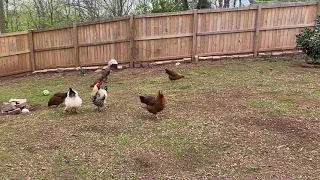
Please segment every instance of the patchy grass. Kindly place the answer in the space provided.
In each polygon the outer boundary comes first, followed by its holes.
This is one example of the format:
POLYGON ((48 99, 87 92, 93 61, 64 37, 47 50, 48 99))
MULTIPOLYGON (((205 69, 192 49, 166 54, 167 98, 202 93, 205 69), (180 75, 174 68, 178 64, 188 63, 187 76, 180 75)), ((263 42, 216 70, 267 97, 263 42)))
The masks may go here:
POLYGON ((111 73, 108 84, 108 106, 101 113, 97 112, 89 99, 90 90, 89 85, 95 78, 96 74, 82 76, 77 73, 42 75, 0 81, 0 101, 6 101, 11 98, 27 98, 31 104, 41 104, 41 109, 26 115, 0 116, 0 179, 164 179, 193 179, 210 178, 247 179, 293 179, 298 178, 315 179, 320 176, 320 144, 319 104, 320 100, 319 70, 303 68, 294 65, 304 60, 291 58, 275 59, 233 60, 210 62, 201 62, 197 64, 183 64, 179 66, 165 65, 169 68, 176 69, 185 74, 186 78, 173 82, 169 81, 163 70, 163 66, 145 69, 132 69, 111 73), (62 107, 50 109, 46 107, 49 97, 41 95, 42 89, 47 89, 51 92, 66 91, 70 86, 78 91, 84 102, 79 114, 65 114, 62 107), (166 109, 156 119, 142 108, 138 98, 138 94, 156 94, 158 89, 162 89, 168 102, 166 109))

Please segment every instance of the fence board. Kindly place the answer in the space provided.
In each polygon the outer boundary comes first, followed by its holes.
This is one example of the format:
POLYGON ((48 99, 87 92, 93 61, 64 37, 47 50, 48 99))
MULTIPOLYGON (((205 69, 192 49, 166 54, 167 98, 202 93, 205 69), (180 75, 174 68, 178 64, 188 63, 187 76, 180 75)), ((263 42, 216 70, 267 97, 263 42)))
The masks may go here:
POLYGON ((29 55, 28 33, 28 32, 23 32, 19 33, 10 33, 0 36, 0 77, 3 76, 18 73, 31 71, 31 69, 29 55))
POLYGON ((74 27, 65 27, 33 31, 31 33, 23 32, 11 33, 0 35, 0 76, 49 68, 82 66, 105 65, 110 59, 114 58, 120 63, 130 63, 132 68, 133 62, 175 59, 187 57, 219 55, 229 55, 247 53, 253 53, 296 49, 295 37, 304 27, 313 27, 316 14, 319 10, 318 3, 312 2, 310 3, 287 3, 261 6, 260 21, 256 26, 258 6, 226 9, 215 9, 133 16, 95 22, 75 24, 74 27))

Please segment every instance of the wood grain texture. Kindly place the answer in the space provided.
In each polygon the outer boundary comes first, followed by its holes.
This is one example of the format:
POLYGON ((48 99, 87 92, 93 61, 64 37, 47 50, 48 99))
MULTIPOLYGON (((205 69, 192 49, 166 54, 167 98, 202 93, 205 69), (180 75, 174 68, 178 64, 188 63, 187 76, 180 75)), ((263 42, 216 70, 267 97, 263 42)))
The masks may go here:
POLYGON ((103 20, 96 22, 80 23, 65 27, 23 32, 11 33, 0 35, 0 76, 49 68, 82 66, 103 65, 113 58, 120 63, 130 63, 132 68, 134 62, 147 61, 156 61, 181 58, 185 57, 240 54, 245 53, 253 53, 257 55, 261 52, 277 51, 295 49, 296 45, 295 40, 297 34, 305 27, 313 27, 315 18, 320 9, 318 1, 302 3, 286 3, 271 5, 255 6, 237 8, 201 10, 158 14, 128 16, 114 19, 103 20))

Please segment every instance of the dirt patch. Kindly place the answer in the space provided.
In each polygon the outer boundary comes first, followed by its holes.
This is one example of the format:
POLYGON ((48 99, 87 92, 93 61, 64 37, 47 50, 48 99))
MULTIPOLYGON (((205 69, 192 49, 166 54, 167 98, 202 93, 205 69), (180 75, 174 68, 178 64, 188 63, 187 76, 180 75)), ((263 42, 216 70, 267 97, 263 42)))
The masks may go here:
POLYGON ((243 121, 248 121, 250 125, 258 126, 264 129, 266 129, 275 133, 281 134, 286 136, 290 138, 290 139, 297 140, 304 142, 319 142, 320 140, 320 123, 316 122, 309 122, 301 120, 294 119, 288 118, 269 118, 265 119, 261 118, 251 118, 243 121))
POLYGON ((159 154, 156 152, 151 151, 153 150, 144 149, 142 150, 138 150, 132 153, 131 157, 133 161, 133 165, 135 170, 142 173, 143 175, 143 179, 154 179, 158 173, 166 173, 164 172, 170 165, 170 163, 166 161, 166 157, 161 156, 165 154, 159 154))
POLYGON ((183 156, 178 158, 178 165, 180 168, 180 169, 184 171, 195 172, 197 168, 198 168, 200 164, 199 162, 201 157, 199 155, 194 148, 189 148, 188 150, 187 148, 185 155, 183 156))
POLYGON ((304 62, 300 63, 295 63, 292 65, 293 67, 308 68, 320 68, 320 64, 316 64, 304 62))
POLYGON ((28 109, 30 110, 28 111, 35 111, 43 109, 42 108, 40 104, 36 104, 34 105, 29 105, 28 109))
POLYGON ((100 125, 94 124, 96 125, 86 125, 82 127, 80 127, 78 131, 81 132, 97 133, 100 134, 109 134, 107 133, 117 134, 121 132, 121 131, 120 127, 114 126, 110 126, 100 125))

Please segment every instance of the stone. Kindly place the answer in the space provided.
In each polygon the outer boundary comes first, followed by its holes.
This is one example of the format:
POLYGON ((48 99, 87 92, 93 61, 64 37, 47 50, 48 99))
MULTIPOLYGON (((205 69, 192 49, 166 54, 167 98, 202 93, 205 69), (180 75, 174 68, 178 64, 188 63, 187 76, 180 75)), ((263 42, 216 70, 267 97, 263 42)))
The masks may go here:
POLYGON ((3 116, 9 114, 6 112, 1 110, 0 112, 0 116, 3 116))
POLYGON ((212 60, 217 60, 222 58, 219 56, 212 56, 212 60))
POLYGON ((134 63, 134 68, 138 68, 142 66, 141 65, 140 63, 134 63))
POLYGON ((208 56, 204 57, 199 57, 199 60, 211 60, 212 58, 212 56, 208 56))
POLYGON ((284 54, 287 55, 293 55, 295 53, 292 51, 285 51, 284 54))
POLYGON ((6 112, 16 109, 15 105, 13 105, 10 103, 4 103, 2 107, 2 111, 6 112))
POLYGON ((282 55, 284 53, 280 52, 272 52, 272 55, 275 56, 282 55))
POLYGON ((99 66, 94 66, 90 67, 81 67, 85 70, 95 70, 99 69, 99 66))
POLYGON ((128 69, 130 65, 128 64, 126 65, 122 65, 122 69, 128 69))
POLYGON ((239 55, 239 59, 240 58, 253 57, 253 54, 245 54, 243 55, 239 55))
POLYGON ((46 68, 45 70, 39 70, 32 72, 35 73, 47 73, 47 72, 46 68))
POLYGON ((7 114, 11 115, 20 114, 21 113, 21 109, 19 108, 17 108, 13 110, 7 112, 7 114))
POLYGON ((259 53, 259 56, 271 56, 273 54, 269 53, 259 53))
POLYGON ((145 62, 143 62, 142 64, 141 62, 141 67, 144 68, 145 68, 149 67, 149 63, 145 62))
POLYGON ((60 68, 59 67, 56 71, 60 73, 63 73, 64 71, 64 70, 60 68))
POLYGON ((24 108, 23 110, 22 108, 22 113, 30 113, 29 109, 24 108))
POLYGON ((17 102, 15 103, 20 104, 28 101, 26 100, 28 99, 10 99, 9 102, 17 102))
POLYGON ((22 102, 24 103, 20 103, 16 105, 17 108, 21 108, 21 109, 27 106, 27 102, 22 102))

